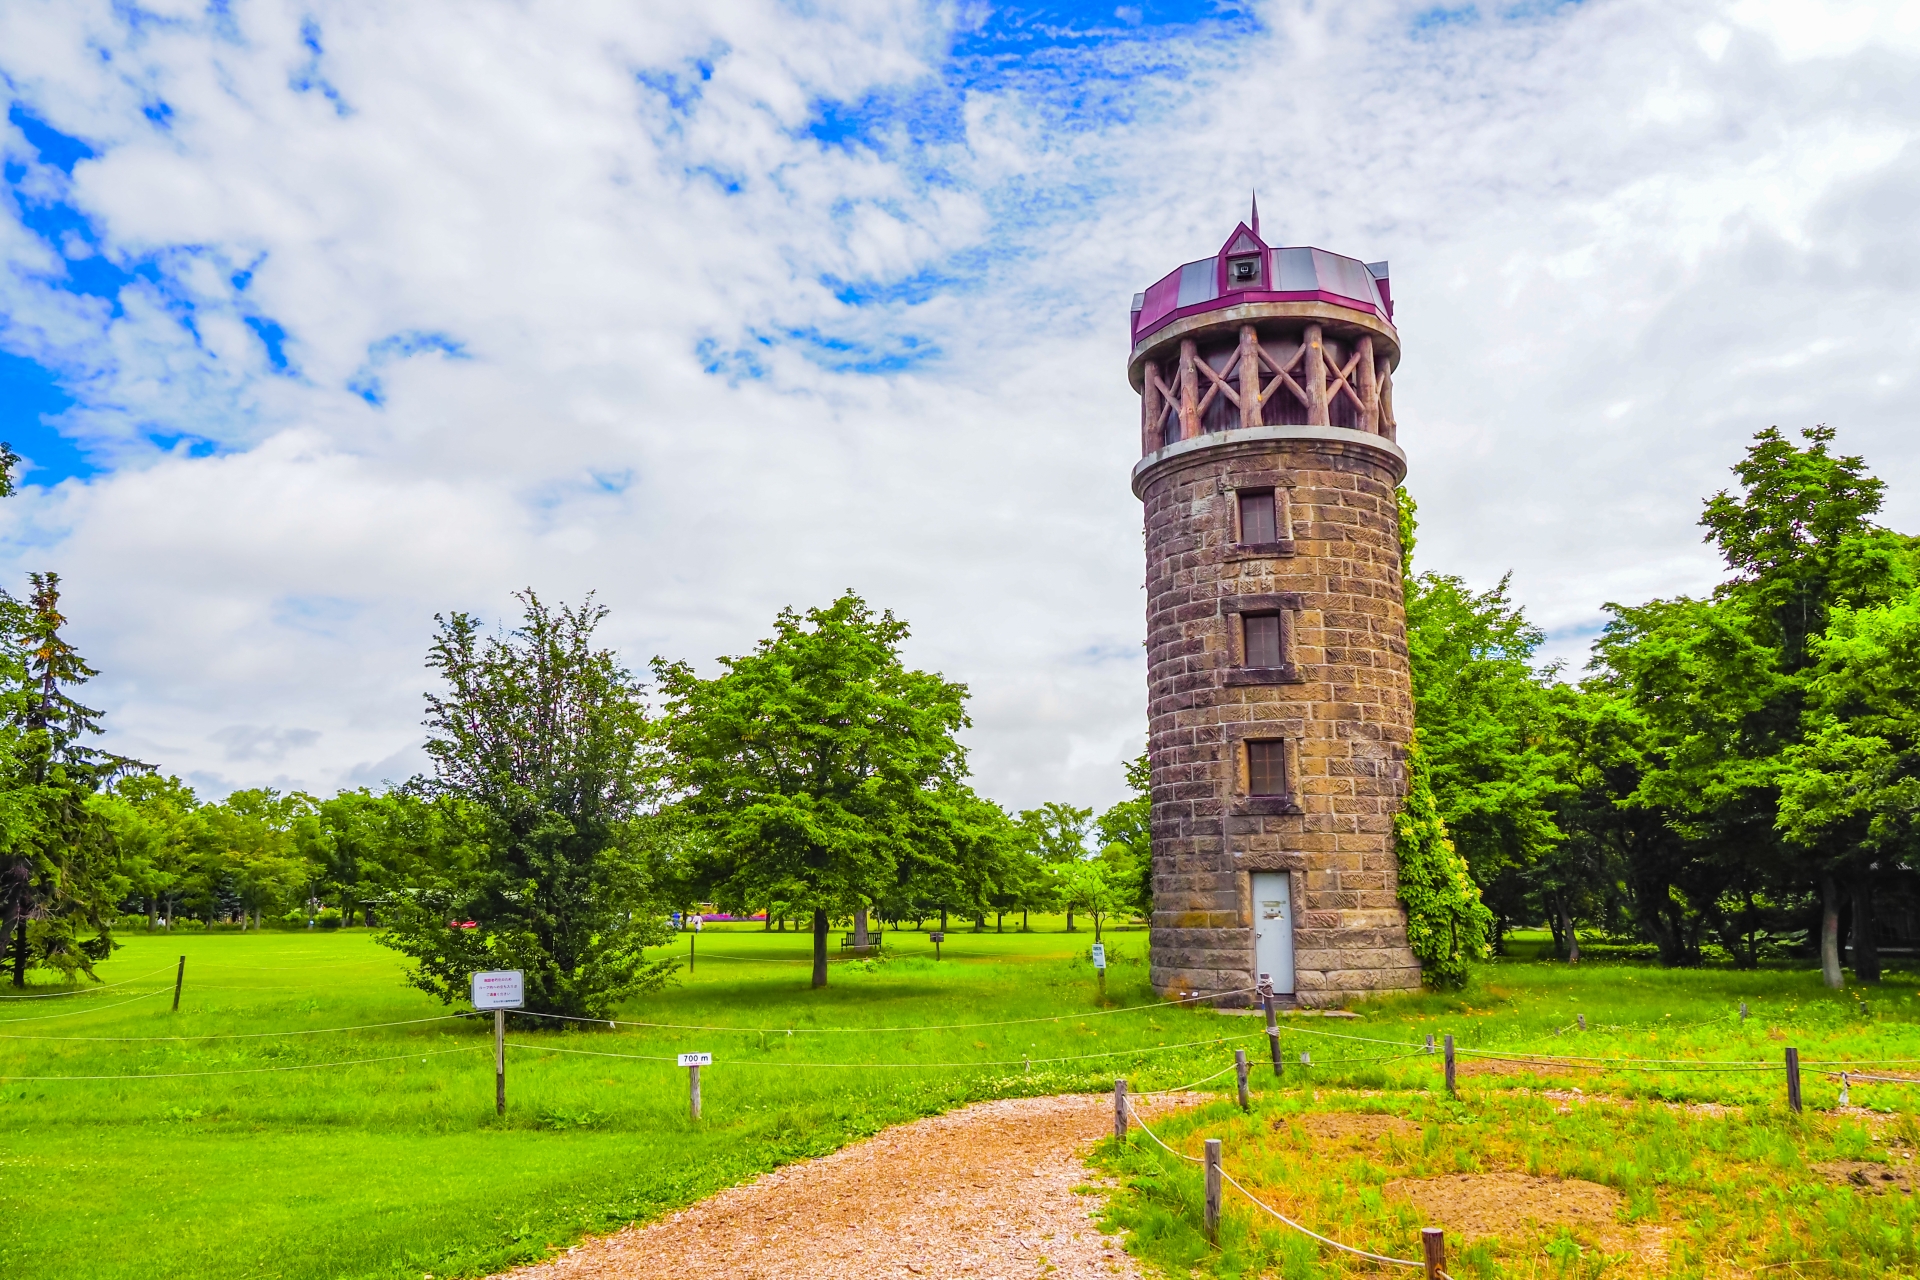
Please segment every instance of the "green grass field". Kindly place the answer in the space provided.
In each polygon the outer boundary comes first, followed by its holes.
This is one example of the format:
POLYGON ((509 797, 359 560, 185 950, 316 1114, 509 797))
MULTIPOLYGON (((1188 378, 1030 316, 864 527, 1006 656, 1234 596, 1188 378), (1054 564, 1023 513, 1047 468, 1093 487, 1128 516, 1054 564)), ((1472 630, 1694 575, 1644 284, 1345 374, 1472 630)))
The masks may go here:
MULTIPOLYGON (((1141 931, 1110 933, 1109 1004, 1098 1005, 1086 931, 1066 936, 1054 920, 1032 935, 951 933, 940 962, 920 934, 889 934, 890 960, 835 964, 829 989, 809 991, 804 937, 732 926, 701 934, 695 971, 621 1015, 667 1026, 513 1030, 507 1117, 494 1117, 489 1024, 440 1018, 446 1010, 401 984, 399 961, 360 932, 134 936, 100 971, 111 987, 81 995, 0 1000, 0 1265, 11 1275, 75 1277, 400 1277, 473 1275, 539 1256, 585 1232, 656 1215, 787 1160, 825 1152, 884 1126, 982 1097, 1105 1088, 1121 1073, 1139 1090, 1176 1086, 1226 1067, 1237 1045, 1262 1063, 1267 1043, 1259 1020, 1152 1005, 1141 931), (670 1060, 682 1050, 711 1050, 701 1124, 687 1118, 686 1074, 670 1060), (175 957, 188 955, 182 1009, 169 1011, 175 957)), ((1678 1151, 1710 1208, 1714 1171, 1763 1148, 1760 1169, 1801 1169, 1835 1151, 1873 1151, 1868 1120, 1824 1117, 1838 1089, 1812 1064, 1838 1058, 1920 1059, 1920 1009, 1912 976, 1897 973, 1859 1004, 1803 971, 1669 973, 1623 962, 1566 967, 1518 960, 1487 966, 1468 993, 1383 999, 1357 1019, 1286 1018, 1286 1076, 1255 1071, 1262 1117, 1353 1106, 1394 1109, 1455 1135, 1421 1160, 1583 1169, 1649 1204, 1669 1195, 1678 1151), (1740 1107, 1714 1123, 1641 1133, 1540 1110, 1537 1091, 1556 1085, 1643 1103, 1614 1117, 1666 1115, 1653 1101, 1721 1101, 1740 1107), (1463 1102, 1447 1102, 1423 1037, 1452 1032, 1463 1051, 1679 1059, 1644 1071, 1602 1061, 1569 1067, 1463 1061, 1463 1102), (1786 1119, 1778 1058, 1790 1042, 1808 1059, 1806 1118, 1786 1119), (1702 1059, 1761 1062, 1765 1069, 1701 1071, 1702 1059)), ((1239 1275, 1261 1265, 1305 1276, 1338 1267, 1295 1244, 1259 1244, 1189 1258, 1197 1223, 1186 1197, 1198 1180, 1134 1151, 1111 1155, 1130 1181, 1114 1212, 1135 1226, 1147 1258, 1239 1275)), ((1296 1207, 1404 1250, 1406 1229, 1377 1193, 1388 1164, 1333 1168, 1296 1207)), ((1857 1274, 1917 1274, 1911 1200, 1859 1197, 1857 1229, 1907 1233, 1898 1268, 1857 1274)), ((1910 1086, 1855 1084, 1853 1102, 1911 1112, 1910 1086)), ((1526 1260, 1481 1251, 1482 1275, 1562 1274, 1512 1269, 1526 1260)), ((1233 1118, 1217 1108, 1176 1126, 1169 1140, 1198 1140, 1198 1125, 1233 1118)), ((1251 1169, 1269 1167, 1250 1126, 1238 1141, 1251 1169)), ((1716 1232, 1748 1223, 1723 1205, 1716 1232)), ((1808 1214, 1828 1203, 1809 1181, 1808 1214)))

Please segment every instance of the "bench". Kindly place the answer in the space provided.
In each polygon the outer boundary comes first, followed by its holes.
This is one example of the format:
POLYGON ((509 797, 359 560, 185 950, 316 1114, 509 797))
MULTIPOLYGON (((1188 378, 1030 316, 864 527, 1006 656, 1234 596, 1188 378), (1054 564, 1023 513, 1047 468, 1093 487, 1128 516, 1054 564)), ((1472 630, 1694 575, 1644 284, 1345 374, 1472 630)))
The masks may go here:
POLYGON ((859 956, 877 954, 882 951, 882 937, 877 933, 869 933, 869 943, 863 946, 855 943, 856 934, 848 933, 843 936, 840 950, 844 953, 849 953, 859 956))

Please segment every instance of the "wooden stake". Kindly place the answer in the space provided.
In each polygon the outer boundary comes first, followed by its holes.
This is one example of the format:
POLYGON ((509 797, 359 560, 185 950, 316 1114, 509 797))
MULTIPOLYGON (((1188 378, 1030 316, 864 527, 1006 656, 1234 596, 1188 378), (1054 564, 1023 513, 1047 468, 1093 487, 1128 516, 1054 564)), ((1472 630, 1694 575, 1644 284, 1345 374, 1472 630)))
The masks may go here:
POLYGON ((1267 1034, 1269 1039, 1273 1070, 1276 1078, 1281 1077, 1283 1069, 1275 1006, 1275 999, 1271 981, 1268 975, 1262 974, 1260 978, 1260 992, 1264 1007, 1267 1034))
POLYGON ((1235 1049, 1235 1062, 1238 1091, 1238 1100, 1243 1112, 1250 1111, 1250 1103, 1248 1083, 1249 1071, 1249 1063, 1244 1049, 1235 1049))
POLYGON ((1785 1052, 1785 1060, 1788 1106, 1795 1113, 1799 1113, 1803 1110, 1799 1057, 1797 1047, 1786 1047, 1785 1052))
POLYGON ((695 956, 697 940, 697 931, 689 930, 689 961, 688 971, 691 976, 695 969, 695 956))
POLYGON ((1142 457, 1161 448, 1160 427, 1164 411, 1160 396, 1160 373, 1158 363, 1150 360, 1145 363, 1142 399, 1142 457))
POLYGON ((1114 1085, 1114 1136, 1117 1143, 1124 1144, 1127 1138, 1128 1124, 1127 1081, 1123 1078, 1116 1078, 1114 1085))
POLYGON ((505 1021, 505 1009, 495 1009, 496 1115, 504 1115, 506 1103, 504 1039, 505 1021))
POLYGON ((1189 339, 1182 341, 1180 351, 1179 378, 1180 407, 1179 411, 1180 435, 1181 440, 1193 438, 1200 434, 1196 362, 1197 358, 1197 343, 1189 339))
POLYGON ((1240 382, 1239 405, 1241 412, 1241 427, 1248 428, 1260 426, 1262 417, 1260 400, 1258 344, 1257 331, 1253 325, 1242 325, 1239 336, 1238 369, 1240 382))
POLYGON ((1221 1165, 1221 1142, 1217 1139, 1206 1139, 1205 1144, 1205 1190, 1204 1223, 1205 1235, 1210 1245, 1217 1242, 1222 1190, 1221 1165))
POLYGON ((700 1074, 701 1068, 697 1065, 689 1066, 690 1079, 690 1114, 692 1121, 698 1122, 701 1118, 701 1095, 700 1074))
POLYGON ((1305 331, 1306 356, 1305 365, 1308 399, 1309 425, 1329 426, 1325 359, 1322 326, 1309 324, 1305 331))
POLYGON ((1379 402, 1372 336, 1362 336, 1357 342, 1360 389, 1362 404, 1362 429, 1371 433, 1379 433, 1379 402))
POLYGON ((1448 1033, 1444 1038, 1444 1058, 1445 1086, 1450 1098, 1457 1098, 1455 1046, 1453 1034, 1448 1033))
POLYGON ((1577 1024, 1580 1031, 1584 1033, 1587 1029, 1584 1014, 1576 1014, 1577 1024))
POLYGON ((1425 1046, 1426 1051, 1430 1056, 1435 1050, 1435 1040, 1433 1035, 1430 1033, 1426 1035, 1425 1046))
POLYGON ((1747 1003, 1743 999, 1739 1006, 1739 1018, 1742 1023, 1748 1019, 1749 1012, 1747 1003))
POLYGON ((1422 1238, 1424 1269, 1427 1280, 1439 1280, 1446 1275, 1444 1233, 1442 1229, 1429 1227, 1422 1230, 1422 1238))
POLYGON ((176 985, 173 997, 172 1010, 177 1013, 179 1007, 184 976, 184 966, 186 957, 183 955, 179 957, 176 976, 176 985))

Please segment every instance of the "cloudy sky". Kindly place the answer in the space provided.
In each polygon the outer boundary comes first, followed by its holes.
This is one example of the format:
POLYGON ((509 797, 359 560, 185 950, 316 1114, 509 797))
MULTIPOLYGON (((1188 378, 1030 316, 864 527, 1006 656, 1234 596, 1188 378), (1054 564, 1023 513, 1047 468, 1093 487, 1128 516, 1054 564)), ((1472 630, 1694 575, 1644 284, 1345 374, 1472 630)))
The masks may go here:
POLYGON ((1292 4, 669 0, 369 3, 9 1, 0 7, 4 190, 0 198, 0 435, 30 460, 22 493, 0 505, 0 582, 56 569, 116 747, 219 794, 239 785, 333 790, 419 770, 422 659, 437 611, 511 619, 515 588, 610 605, 609 637, 636 667, 657 653, 700 663, 751 647, 780 606, 821 604, 849 586, 912 621, 911 659, 971 685, 973 766, 982 790, 1009 804, 1110 802, 1145 731, 1136 399, 1124 381, 1129 295, 1222 242, 1257 187, 1268 239, 1390 261, 1405 356, 1395 400, 1424 524, 1418 564, 1489 585, 1505 571, 1556 654, 1580 662, 1606 602, 1705 589, 1717 575, 1692 521, 1755 429, 1828 422, 1892 484, 1891 523, 1920 529, 1920 480, 1910 430, 1920 332, 1920 6, 1658 0, 1292 4))

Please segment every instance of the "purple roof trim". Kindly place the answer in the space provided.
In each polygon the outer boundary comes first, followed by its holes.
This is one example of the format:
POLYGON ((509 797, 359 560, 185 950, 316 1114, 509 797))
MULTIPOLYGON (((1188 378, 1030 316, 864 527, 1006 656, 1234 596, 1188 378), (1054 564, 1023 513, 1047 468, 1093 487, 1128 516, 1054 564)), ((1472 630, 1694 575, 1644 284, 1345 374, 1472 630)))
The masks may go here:
MULTIPOLYGON (((1136 322, 1133 337, 1136 343, 1176 320, 1193 315, 1246 303, 1308 301, 1319 301, 1365 311, 1389 320, 1373 302, 1353 299, 1322 290, 1277 292, 1249 291, 1230 294, 1200 303, 1168 310, 1150 323, 1140 324, 1140 319, 1153 312, 1153 292, 1150 288, 1146 307, 1134 316, 1136 322)), ((1177 284, 1178 272, 1172 278, 1177 284)))
POLYGON ((1214 257, 1184 264, 1143 291, 1140 308, 1132 313, 1135 343, 1177 319, 1248 302, 1322 301, 1367 311, 1391 323, 1393 310, 1385 263, 1371 264, 1311 247, 1274 247, 1264 244, 1245 223, 1238 225, 1214 257), (1254 287, 1231 291, 1227 268, 1230 252, 1243 236, 1251 237, 1259 249, 1258 279, 1254 287))

